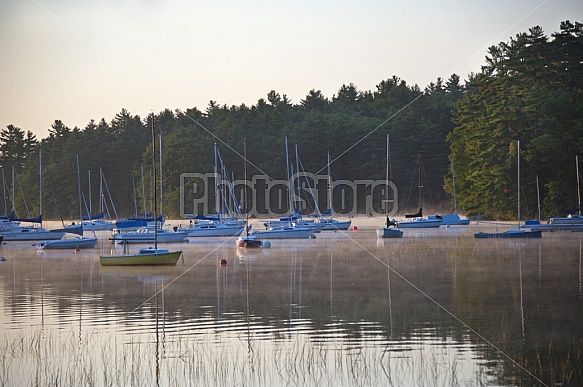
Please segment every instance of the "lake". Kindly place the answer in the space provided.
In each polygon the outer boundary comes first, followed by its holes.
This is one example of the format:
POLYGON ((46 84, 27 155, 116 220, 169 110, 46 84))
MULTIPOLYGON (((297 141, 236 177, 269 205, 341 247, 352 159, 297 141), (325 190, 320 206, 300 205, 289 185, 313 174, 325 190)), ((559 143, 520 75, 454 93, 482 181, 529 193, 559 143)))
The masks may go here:
POLYGON ((355 218, 356 231, 319 233, 313 240, 273 240, 271 249, 248 251, 236 249, 232 238, 191 238, 189 243, 164 245, 185 252, 176 267, 100 267, 98 255, 122 251, 123 247, 110 244, 108 232, 99 232, 98 248, 79 251, 37 251, 31 242, 5 242, 0 249, 5 261, 0 262, 0 386, 32 385, 161 386, 187 385, 226 386, 348 386, 583 385, 583 334, 582 233, 544 233, 540 240, 475 240, 472 233, 486 228, 473 226, 404 231, 403 239, 377 239, 375 230, 384 220, 355 218))

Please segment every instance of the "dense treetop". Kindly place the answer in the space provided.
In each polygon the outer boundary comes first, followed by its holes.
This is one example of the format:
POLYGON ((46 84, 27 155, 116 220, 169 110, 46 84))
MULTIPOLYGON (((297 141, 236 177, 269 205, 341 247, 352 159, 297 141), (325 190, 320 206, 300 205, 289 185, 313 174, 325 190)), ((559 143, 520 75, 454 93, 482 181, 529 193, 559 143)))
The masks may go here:
MULTIPOLYGON (((521 179, 524 216, 536 217, 536 182, 538 177, 544 217, 577 208, 575 156, 583 151, 583 24, 566 22, 549 38, 539 26, 488 49, 484 67, 464 81, 454 73, 446 80, 440 78, 422 90, 395 76, 381 81, 373 91, 361 91, 352 83, 342 85, 331 99, 314 89, 296 104, 273 89, 253 106, 227 106, 211 100, 204 112, 194 108, 183 111, 167 109, 154 115, 156 132, 162 135, 164 213, 168 216, 179 216, 180 174, 187 172, 207 173, 213 170, 213 143, 217 144, 226 165, 240 180, 243 176, 243 139, 247 138, 248 174, 264 173, 276 179, 285 179, 285 136, 292 146, 297 144, 305 171, 325 173, 328 151, 332 156, 335 177, 346 180, 385 178, 385 137, 390 133, 393 180, 399 190, 399 207, 402 212, 417 211, 415 171, 417 155, 422 155, 424 177, 425 207, 451 211, 453 190, 450 166, 454 164, 458 209, 468 214, 508 218, 516 217, 516 141, 521 140, 521 179)), ((49 136, 39 141, 32 134, 12 125, 0 131, 0 164, 3 169, 5 211, 9 213, 14 205, 20 216, 35 215, 39 212, 39 153, 42 148, 43 188, 43 211, 45 218, 68 218, 78 214, 75 155, 80 154, 85 206, 89 206, 89 169, 91 173, 93 209, 97 207, 100 168, 104 175, 119 216, 130 216, 145 203, 151 209, 151 128, 147 117, 140 117, 122 109, 113 119, 89 122, 84 128, 70 128, 57 119, 49 130, 49 136), (141 189, 142 174, 147 189, 141 189)))

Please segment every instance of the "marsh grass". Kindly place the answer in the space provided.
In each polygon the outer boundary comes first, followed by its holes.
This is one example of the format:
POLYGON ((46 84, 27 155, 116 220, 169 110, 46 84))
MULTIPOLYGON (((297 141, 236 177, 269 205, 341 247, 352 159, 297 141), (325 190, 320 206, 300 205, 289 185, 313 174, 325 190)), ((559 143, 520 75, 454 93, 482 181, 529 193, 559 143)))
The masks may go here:
POLYGON ((244 335, 217 340, 211 335, 190 335, 178 334, 168 339, 154 334, 127 337, 90 333, 80 339, 78 333, 58 331, 47 333, 41 332, 30 334, 20 333, 11 339, 5 338, 0 342, 0 385, 61 386, 81 385, 86 386, 159 386, 188 385, 223 386, 287 386, 291 385, 322 386, 374 386, 385 385, 450 386, 488 384, 492 381, 491 375, 486 375, 469 358, 471 353, 459 352, 438 342, 431 345, 419 342, 396 342, 373 346, 338 340, 324 342, 312 342, 307 335, 295 334, 285 338, 255 340, 244 335))

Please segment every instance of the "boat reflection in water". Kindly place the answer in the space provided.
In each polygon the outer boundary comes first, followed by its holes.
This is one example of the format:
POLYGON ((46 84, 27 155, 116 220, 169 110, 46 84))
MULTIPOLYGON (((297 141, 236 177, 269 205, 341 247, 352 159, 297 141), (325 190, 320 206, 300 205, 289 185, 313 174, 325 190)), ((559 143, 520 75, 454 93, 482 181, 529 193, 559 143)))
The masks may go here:
POLYGON ((358 233, 328 233, 311 241, 281 240, 270 249, 239 249, 230 241, 184 244, 184 266, 99 266, 97 251, 62 251, 55 265, 54 254, 38 254, 30 245, 3 249, 6 261, 0 263, 0 319, 3 323, 0 349, 6 369, 10 369, 3 380, 5 385, 34 384, 35 378, 47 374, 82 385, 106 385, 114 376, 119 384, 162 385, 314 385, 364 385, 429 385, 582 385, 583 366, 579 362, 582 347, 583 313, 581 306, 581 235, 577 233, 553 234, 543 239, 477 241, 473 236, 476 227, 418 230, 424 237, 409 236, 394 240, 378 238, 375 233, 379 218, 366 227, 358 225, 358 233), (432 372, 441 366, 449 372, 432 372), (16 341, 22 350, 13 351, 16 341))

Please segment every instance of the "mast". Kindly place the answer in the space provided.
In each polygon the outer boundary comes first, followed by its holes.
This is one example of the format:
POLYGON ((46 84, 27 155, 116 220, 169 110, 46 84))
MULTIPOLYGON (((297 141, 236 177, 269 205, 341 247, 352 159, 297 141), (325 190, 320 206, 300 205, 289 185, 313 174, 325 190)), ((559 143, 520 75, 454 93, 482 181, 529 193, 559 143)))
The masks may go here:
MULTIPOLYGON (((42 148, 39 148, 39 213, 40 211, 39 216, 41 216, 41 229, 43 225, 42 222, 42 148)), ((14 165, 13 167, 13 191, 14 189, 14 165)), ((15 200, 14 194, 14 190, 13 192, 13 204, 15 200)))
POLYGON ((243 210, 245 211, 246 221, 245 228, 247 238, 249 235, 248 219, 247 200, 247 166, 246 145, 246 138, 244 138, 244 147, 243 151, 244 163, 244 178, 245 184, 243 188, 244 190, 244 201, 243 210))
MULTIPOLYGON (((92 218, 92 200, 91 193, 91 173, 89 168, 88 173, 88 181, 89 199, 89 219, 91 222, 92 218)), ((82 221, 82 219, 79 220, 82 221)))
POLYGON ((454 203, 454 213, 457 214, 457 201, 456 196, 455 179, 454 168, 454 164, 453 159, 451 162, 452 178, 453 191, 454 203))
POLYGON ((219 185, 217 158, 217 150, 216 143, 214 143, 214 166, 215 188, 215 212, 219 217, 219 207, 220 205, 219 196, 218 183, 219 185))
POLYGON ((538 220, 540 223, 541 218, 541 214, 540 195, 539 184, 538 173, 536 176, 537 198, 537 202, 538 214, 538 220))
POLYGON ((163 135, 159 134, 159 162, 160 182, 160 214, 163 214, 163 193, 162 164, 162 136, 163 135))
POLYGON ((422 217, 423 211, 422 213, 423 201, 423 195, 422 174, 421 158, 420 154, 418 154, 417 161, 417 166, 419 170, 418 181, 419 194, 419 198, 420 216, 422 217))
POLYGON ((78 221, 82 222, 82 209, 81 194, 80 175, 79 159, 79 155, 77 153, 76 158, 77 165, 78 185, 78 192, 79 208, 79 212, 80 220, 78 221))
POLYGON ((103 195, 103 178, 102 169, 100 166, 99 171, 100 176, 99 191, 99 213, 104 212, 103 207, 104 196, 103 195))
POLYGON ((581 215, 581 200, 580 187, 579 166, 578 159, 578 155, 576 155, 576 167, 577 179, 577 183, 578 207, 578 215, 581 215))
MULTIPOLYGON (((152 165, 154 185, 156 185, 156 149, 155 138, 154 119, 154 115, 152 112, 152 125, 151 129, 152 133, 152 154, 153 158, 152 161, 152 165)), ((157 194, 156 187, 154 187, 154 234, 155 250, 157 250, 157 194)))
POLYGON ((331 162, 329 150, 327 154, 328 160, 327 166, 328 180, 328 191, 330 207, 330 216, 332 219, 333 209, 333 201, 332 203, 333 198, 331 174, 330 167, 331 162))
POLYGON ((8 215, 7 210, 7 205, 6 188, 4 171, 4 167, 2 167, 2 177, 3 185, 4 203, 4 209, 5 215, 8 215))
MULTIPOLYGON (((296 166, 296 173, 298 177, 297 180, 297 185, 294 181, 294 189, 296 196, 297 194, 296 201, 300 202, 300 176, 299 161, 298 146, 299 145, 295 144, 295 148, 296 166)), ((294 211, 295 209, 295 200, 294 202, 294 211)), ((301 209, 301 205, 300 203, 300 207, 301 209)), ((292 179, 293 181, 293 176, 292 179)))
POLYGON ((288 144, 288 140, 286 135, 285 139, 286 161, 286 177, 288 188, 288 196, 289 210, 290 216, 292 215, 292 211, 291 192, 290 178, 289 169, 289 163, 288 144))
POLYGON ((137 197, 135 183, 135 179, 133 171, 132 172, 131 174, 132 178, 132 183, 134 198, 134 203, 135 211, 134 213, 136 217, 138 216, 137 203, 137 197))
POLYGON ((385 213, 388 218, 388 213, 389 193, 389 134, 387 134, 386 155, 386 189, 386 204, 385 213))
POLYGON ((140 165, 141 177, 142 186, 143 210, 143 217, 146 218, 146 211, 147 213, 146 206, 145 188, 144 177, 143 164, 140 165))
POLYGON ((517 210, 518 216, 518 226, 520 229, 520 221, 521 217, 520 206, 520 142, 518 139, 517 143, 518 149, 518 157, 517 155, 518 163, 518 174, 517 178, 518 182, 518 212, 517 210))

